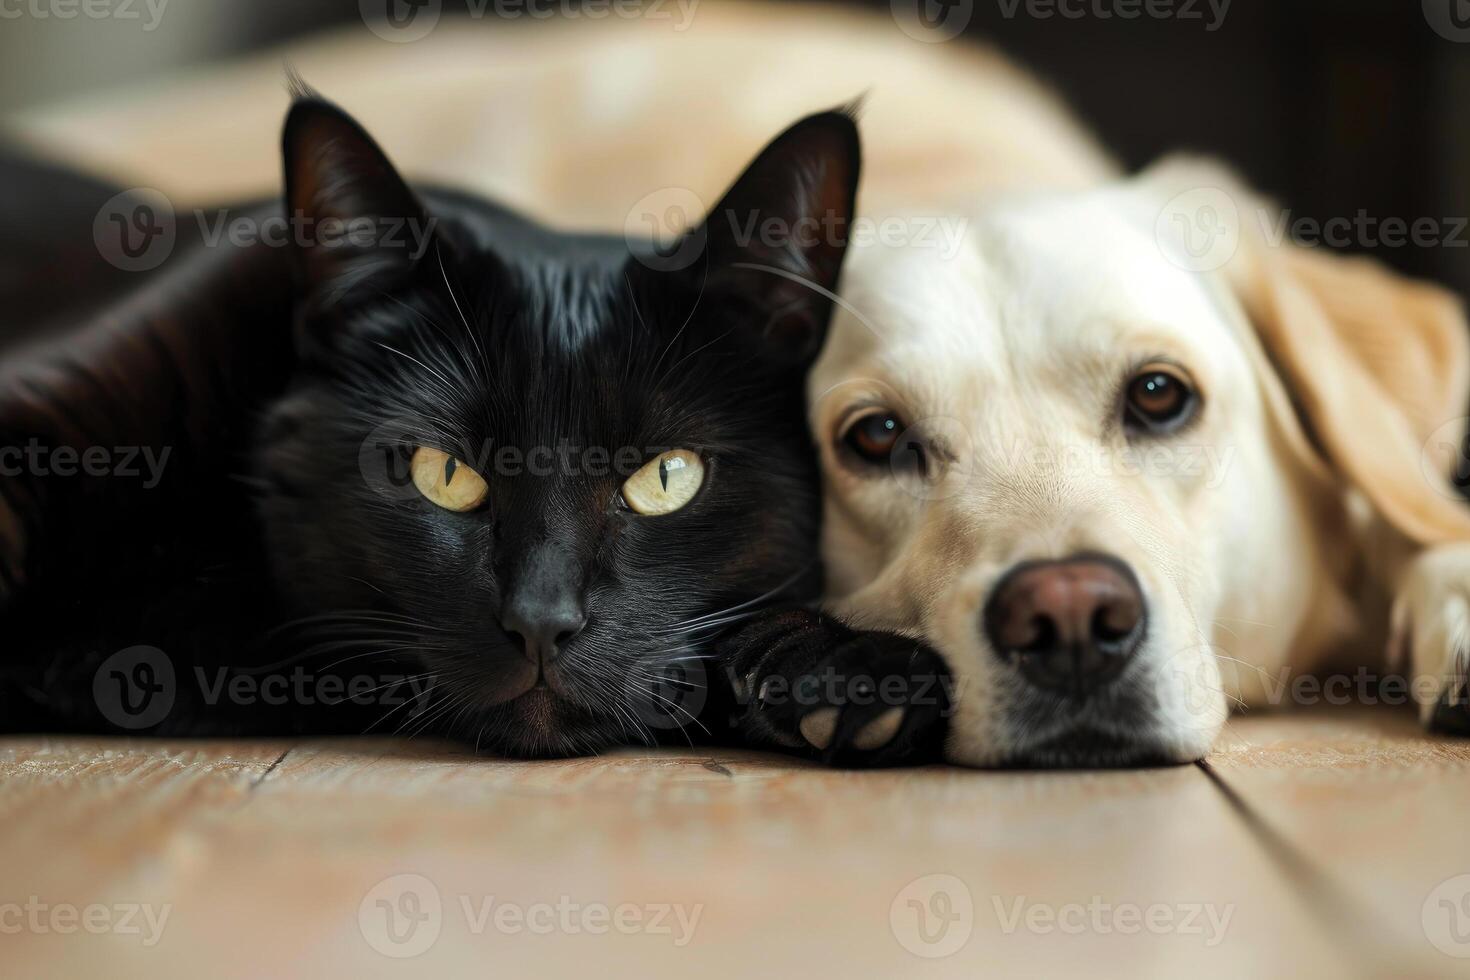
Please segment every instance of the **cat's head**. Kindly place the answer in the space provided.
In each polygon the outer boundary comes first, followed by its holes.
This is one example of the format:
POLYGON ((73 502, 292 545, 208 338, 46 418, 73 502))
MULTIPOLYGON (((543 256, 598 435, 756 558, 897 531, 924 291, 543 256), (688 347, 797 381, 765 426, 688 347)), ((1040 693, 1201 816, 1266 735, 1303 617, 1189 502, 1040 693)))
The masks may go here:
POLYGON ((432 678, 441 727, 491 749, 521 754, 566 754, 634 740, 698 707, 716 669, 691 660, 727 611, 788 587, 813 588, 820 487, 802 399, 805 374, 824 338, 852 214, 861 158, 850 116, 832 111, 800 120, 763 150, 707 217, 671 250, 632 253, 625 239, 555 233, 481 201, 412 191, 369 136, 340 109, 306 96, 292 107, 284 134, 286 200, 301 277, 297 377, 262 429, 257 461, 266 486, 262 507, 280 586, 298 614, 340 616, 343 637, 363 637, 360 651, 409 656, 432 678), (680 670, 694 687, 667 707, 680 670))

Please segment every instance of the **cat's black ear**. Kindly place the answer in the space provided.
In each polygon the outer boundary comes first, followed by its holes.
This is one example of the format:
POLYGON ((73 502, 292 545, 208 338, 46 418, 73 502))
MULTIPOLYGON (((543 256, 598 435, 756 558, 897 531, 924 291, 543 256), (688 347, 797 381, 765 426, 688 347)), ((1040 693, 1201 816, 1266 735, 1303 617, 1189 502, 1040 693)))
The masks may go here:
POLYGON ((824 339, 852 223, 861 166, 860 141, 853 114, 845 109, 808 115, 779 135, 756 157, 697 228, 651 261, 679 264, 664 275, 679 277, 707 303, 724 309, 714 329, 741 334, 778 362, 806 366, 816 357, 824 339))
POLYGON ((319 312, 371 290, 381 293, 409 276, 425 250, 431 226, 423 207, 376 143, 346 112, 303 89, 299 91, 288 115, 282 136, 285 185, 285 206, 300 275, 311 308, 319 312))

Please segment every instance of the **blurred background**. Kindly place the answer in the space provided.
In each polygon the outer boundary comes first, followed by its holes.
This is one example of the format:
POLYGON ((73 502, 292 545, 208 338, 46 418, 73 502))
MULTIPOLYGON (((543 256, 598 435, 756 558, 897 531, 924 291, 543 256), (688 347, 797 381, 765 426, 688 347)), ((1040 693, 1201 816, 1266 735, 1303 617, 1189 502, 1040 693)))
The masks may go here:
MULTIPOLYGON (((1405 272, 1431 277, 1470 295, 1470 239, 1459 216, 1470 215, 1470 129, 1463 121, 1470 93, 1470 0, 850 0, 848 6, 919 12, 950 34, 992 42, 1053 85, 1118 158, 1132 169, 1169 150, 1195 150, 1223 157, 1299 218, 1364 217, 1368 231, 1351 233, 1345 247, 1374 254, 1405 272), (1384 243, 1372 230, 1389 218, 1434 221, 1439 247, 1384 243), (1149 3, 1168 16, 1127 15, 1149 3)), ((225 59, 331 28, 363 24, 363 11, 436 2, 419 0, 0 0, 0 114, 38 108, 50 102, 225 59)), ((506 19, 531 20, 515 0, 441 0, 444 18, 475 12, 475 30, 496 31, 506 19)), ((579 0, 555 0, 555 9, 576 9, 579 0)))

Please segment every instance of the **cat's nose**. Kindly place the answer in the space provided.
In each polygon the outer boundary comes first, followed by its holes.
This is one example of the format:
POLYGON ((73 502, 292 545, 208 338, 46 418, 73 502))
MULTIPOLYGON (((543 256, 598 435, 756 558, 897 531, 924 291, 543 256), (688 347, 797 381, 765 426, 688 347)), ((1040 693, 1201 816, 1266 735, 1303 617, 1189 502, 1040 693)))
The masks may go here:
POLYGON ((524 654, 534 664, 546 664, 555 660, 567 643, 586 626, 586 616, 580 605, 567 596, 526 596, 516 595, 504 608, 500 620, 503 629, 519 638, 524 654))

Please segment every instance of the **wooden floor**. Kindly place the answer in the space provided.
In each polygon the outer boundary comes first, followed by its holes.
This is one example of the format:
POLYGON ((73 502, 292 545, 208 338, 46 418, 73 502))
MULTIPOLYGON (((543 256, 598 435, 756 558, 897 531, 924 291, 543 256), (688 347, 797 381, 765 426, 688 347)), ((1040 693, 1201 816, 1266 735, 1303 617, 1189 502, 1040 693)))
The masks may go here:
POLYGON ((1366 710, 1237 718, 1208 765, 1122 772, 828 771, 754 753, 636 752, 566 762, 514 763, 472 758, 455 747, 419 742, 175 742, 37 737, 0 740, 0 973, 8 977, 682 977, 1055 976, 1067 971, 1130 977, 1297 976, 1470 976, 1470 937, 1470 743, 1422 737, 1409 715, 1366 710))

